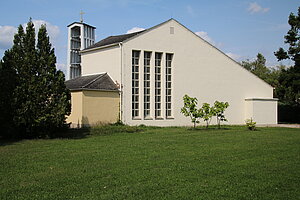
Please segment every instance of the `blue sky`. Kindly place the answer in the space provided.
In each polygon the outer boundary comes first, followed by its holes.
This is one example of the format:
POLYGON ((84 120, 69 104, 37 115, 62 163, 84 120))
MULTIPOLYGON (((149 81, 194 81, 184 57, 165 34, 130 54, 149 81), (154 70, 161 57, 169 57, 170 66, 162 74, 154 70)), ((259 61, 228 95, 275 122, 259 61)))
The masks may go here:
MULTIPOLYGON (((46 23, 48 31, 56 53, 58 68, 66 72, 67 25, 75 21, 79 21, 80 17, 79 13, 82 9, 84 13, 84 22, 97 27, 96 32, 96 40, 98 41, 110 35, 123 34, 134 28, 149 28, 173 17, 188 28, 213 44, 225 53, 229 55, 238 61, 255 58, 256 54, 260 52, 266 57, 268 66, 275 66, 279 64, 273 54, 279 47, 284 46, 283 38, 289 28, 287 23, 288 15, 292 12, 297 13, 297 9, 300 5, 298 0, 251 0, 247 1, 239 0, 226 0, 228 1, 216 0, 207 1, 201 0, 107 0, 59 0, 10 0, 1 2, 0 23, 0 58, 2 58, 4 51, 11 47, 14 33, 18 25, 27 23, 31 16, 37 27, 42 23, 46 23)), ((291 62, 286 62, 283 64, 291 64, 291 62)))

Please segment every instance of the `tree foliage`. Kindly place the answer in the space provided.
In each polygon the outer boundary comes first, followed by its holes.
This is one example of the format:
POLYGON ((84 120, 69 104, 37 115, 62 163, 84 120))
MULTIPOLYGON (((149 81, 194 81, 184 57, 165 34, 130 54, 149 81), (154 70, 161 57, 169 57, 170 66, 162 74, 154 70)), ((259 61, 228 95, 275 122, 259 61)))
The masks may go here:
POLYGON ((278 97, 281 102, 293 102, 295 97, 292 89, 286 85, 290 82, 293 82, 294 77, 295 76, 287 72, 288 70, 286 66, 282 65, 278 66, 275 68, 268 68, 265 64, 266 60, 262 54, 258 52, 256 59, 253 61, 245 60, 247 61, 242 61, 241 65, 246 69, 248 70, 275 88, 274 93, 274 97, 278 97))
POLYGON ((197 98, 189 97, 188 95, 184 95, 183 99, 184 103, 184 105, 181 109, 181 113, 185 114, 183 115, 191 118, 191 122, 193 123, 194 128, 196 127, 196 123, 199 123, 198 117, 199 119, 201 116, 201 114, 198 109, 197 106, 198 101, 197 98))
POLYGON ((12 63, 12 58, 11 60, 12 54, 10 50, 6 51, 2 61, 0 61, 0 81, 2 89, 1 88, 0 97, 0 127, 2 134, 2 136, 7 137, 12 134, 13 134, 13 119, 14 113, 12 107, 13 94, 11 91, 15 90, 16 80, 16 71, 12 68, 10 67, 12 63))
POLYGON ((279 48, 279 50, 274 53, 278 60, 279 61, 287 59, 290 59, 294 61, 294 66, 287 69, 282 70, 279 78, 279 82, 281 86, 279 93, 279 98, 283 103, 291 105, 295 105, 300 106, 300 6, 298 9, 298 15, 291 13, 289 16, 288 22, 290 26, 290 29, 285 36, 285 43, 289 45, 289 49, 285 50, 283 48, 279 48))
POLYGON ((224 113, 226 109, 229 105, 228 102, 223 102, 215 101, 214 105, 212 106, 211 107, 209 103, 203 103, 201 108, 198 109, 197 106, 198 102, 197 98, 189 97, 188 95, 184 95, 183 100, 184 101, 184 105, 181 109, 181 113, 183 113, 185 117, 190 117, 191 121, 193 124, 194 128, 196 127, 196 123, 200 123, 200 119, 204 120, 206 124, 207 129, 209 125, 213 116, 216 116, 218 127, 219 129, 221 121, 227 121, 227 120, 224 113))
MULTIPOLYGON (((35 28, 30 18, 24 33, 23 26, 19 25, 17 34, 15 34, 13 47, 6 51, 2 61, 0 73, 9 73, 12 78, 6 82, 9 86, 6 104, 10 104, 4 107, 5 103, 1 103, 1 109, 6 111, 1 114, 1 119, 7 117, 12 118, 12 124, 14 128, 14 136, 24 138, 40 137, 51 136, 59 128, 63 127, 65 123, 65 117, 70 114, 70 93, 64 83, 65 80, 64 75, 61 71, 57 71, 55 66, 56 58, 47 33, 46 26, 43 24, 39 30, 37 43, 35 37, 35 28), (12 117, 7 114, 12 112, 12 117)), ((4 78, 1 78, 1 84, 5 84, 4 78)))
POLYGON ((246 69, 254 74, 266 82, 274 87, 275 81, 274 81, 276 77, 274 77, 276 70, 275 69, 271 69, 266 66, 266 60, 264 56, 260 53, 258 53, 255 60, 253 61, 248 60, 244 61, 242 61, 241 65, 246 69))
POLYGON ((214 102, 213 111, 213 115, 216 116, 218 127, 219 129, 220 127, 221 120, 222 121, 227 121, 226 117, 225 119, 225 115, 224 113, 226 109, 227 108, 229 107, 229 103, 227 102, 222 102, 216 101, 214 102))
POLYGON ((206 123, 206 127, 207 129, 211 121, 211 119, 214 115, 214 110, 211 106, 210 108, 210 104, 208 103, 203 103, 203 104, 200 110, 201 115, 203 119, 206 123))

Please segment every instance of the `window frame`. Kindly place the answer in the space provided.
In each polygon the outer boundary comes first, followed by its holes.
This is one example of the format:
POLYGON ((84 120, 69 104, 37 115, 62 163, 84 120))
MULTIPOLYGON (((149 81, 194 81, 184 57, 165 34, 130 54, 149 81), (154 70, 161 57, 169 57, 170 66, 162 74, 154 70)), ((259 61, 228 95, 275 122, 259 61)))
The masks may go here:
POLYGON ((139 106, 140 108, 140 103, 139 99, 140 97, 139 86, 140 82, 139 78, 140 72, 140 68, 139 63, 140 59, 141 51, 137 50, 132 50, 132 72, 132 87, 131 85, 132 90, 131 101, 132 101, 131 110, 132 119, 138 119, 140 116, 140 111, 139 106))
POLYGON ((173 118, 173 107, 172 102, 173 91, 172 86, 173 86, 172 82, 173 60, 174 54, 172 53, 166 53, 165 58, 166 58, 165 63, 165 114, 166 118, 173 118))

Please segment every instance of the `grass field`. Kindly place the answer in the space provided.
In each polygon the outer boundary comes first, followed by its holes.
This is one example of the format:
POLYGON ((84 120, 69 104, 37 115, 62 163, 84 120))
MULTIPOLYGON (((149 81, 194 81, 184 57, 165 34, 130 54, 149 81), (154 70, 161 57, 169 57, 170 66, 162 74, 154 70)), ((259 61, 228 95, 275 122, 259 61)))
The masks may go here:
POLYGON ((120 133, 119 128, 106 128, 92 129, 89 136, 78 139, 53 139, 25 140, 17 142, 0 142, 0 199, 127 199, 261 199, 300 199, 300 129, 276 128, 261 128, 257 131, 249 131, 244 127, 233 127, 220 130, 212 129, 189 130, 185 128, 154 128, 144 127, 140 128, 128 127, 120 133))

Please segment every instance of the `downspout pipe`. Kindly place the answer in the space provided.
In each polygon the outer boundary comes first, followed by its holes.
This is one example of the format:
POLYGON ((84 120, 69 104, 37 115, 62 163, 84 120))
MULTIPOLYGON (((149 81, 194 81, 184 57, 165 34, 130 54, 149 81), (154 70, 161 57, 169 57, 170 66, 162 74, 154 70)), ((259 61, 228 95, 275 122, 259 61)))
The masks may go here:
POLYGON ((121 67, 120 65, 121 69, 121 78, 120 82, 121 80, 120 87, 120 120, 124 123, 125 123, 123 113, 123 44, 122 42, 119 43, 120 51, 121 67))

